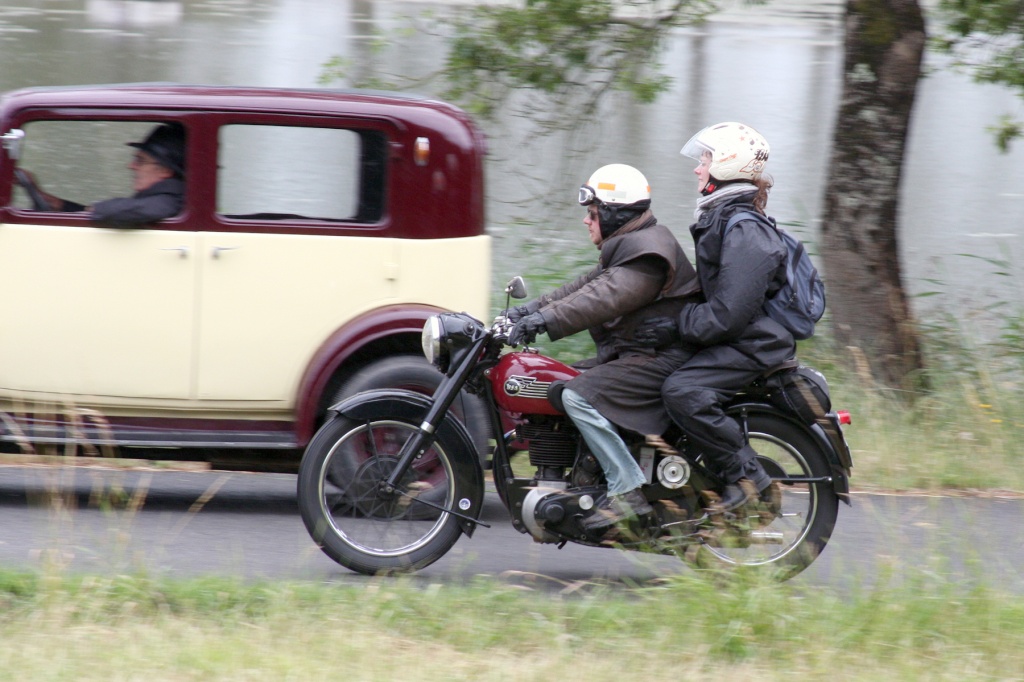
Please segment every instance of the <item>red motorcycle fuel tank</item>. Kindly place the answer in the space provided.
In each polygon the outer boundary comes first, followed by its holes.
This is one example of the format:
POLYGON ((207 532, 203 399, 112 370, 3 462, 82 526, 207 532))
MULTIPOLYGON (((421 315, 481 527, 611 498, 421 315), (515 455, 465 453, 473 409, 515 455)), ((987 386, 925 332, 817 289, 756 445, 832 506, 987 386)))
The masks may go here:
POLYGON ((547 391, 552 383, 559 380, 566 381, 578 375, 580 372, 563 363, 537 353, 521 352, 511 352, 502 356, 498 363, 491 371, 491 382, 496 402, 502 409, 511 412, 530 414, 544 414, 555 415, 559 413, 547 399, 547 391))

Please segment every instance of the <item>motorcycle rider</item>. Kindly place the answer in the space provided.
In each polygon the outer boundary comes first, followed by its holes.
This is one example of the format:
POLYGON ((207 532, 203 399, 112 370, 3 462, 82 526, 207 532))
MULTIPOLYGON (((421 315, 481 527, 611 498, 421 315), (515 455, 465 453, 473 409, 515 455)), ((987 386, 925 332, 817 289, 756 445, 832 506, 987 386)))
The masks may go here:
POLYGON ((789 332, 762 312, 763 303, 785 282, 786 247, 773 227, 754 220, 741 220, 723 235, 729 217, 740 211, 764 212, 772 179, 763 173, 771 149, 764 137, 748 125, 726 121, 701 130, 686 143, 680 153, 699 162, 695 170, 700 198, 695 213, 696 223, 690 226, 695 245, 696 268, 705 300, 687 304, 676 318, 653 320, 636 334, 640 340, 654 347, 675 342, 697 350, 666 381, 662 389, 665 406, 674 422, 701 447, 726 484, 719 503, 721 510, 733 510, 769 486, 772 481, 755 457, 755 451, 747 444, 739 424, 724 414, 723 403, 761 374, 795 357, 796 343, 789 332))
POLYGON ((576 365, 587 370, 567 383, 561 397, 565 409, 605 472, 609 493, 583 522, 585 530, 596 531, 652 511, 640 488, 647 480, 615 427, 625 428, 641 434, 662 434, 669 424, 659 393, 664 380, 690 356, 680 345, 662 348, 643 347, 634 341, 633 334, 640 321, 655 316, 675 317, 699 292, 695 271, 674 235, 650 211, 651 195, 648 181, 637 169, 621 163, 600 167, 579 190, 579 203, 587 209, 586 223, 591 240, 600 251, 597 267, 556 290, 508 311, 509 318, 516 323, 508 338, 511 346, 529 342, 545 330, 552 341, 589 329, 597 349, 597 358, 576 365))

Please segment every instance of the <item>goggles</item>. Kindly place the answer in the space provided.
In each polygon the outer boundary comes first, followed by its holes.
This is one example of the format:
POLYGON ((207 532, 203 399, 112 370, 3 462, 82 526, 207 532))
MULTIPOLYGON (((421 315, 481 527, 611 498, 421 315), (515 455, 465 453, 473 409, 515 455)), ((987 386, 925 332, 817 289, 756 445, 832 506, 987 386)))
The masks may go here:
POLYGON ((594 189, 588 185, 584 185, 579 188, 579 194, 578 201, 581 206, 588 206, 596 202, 599 202, 594 189))

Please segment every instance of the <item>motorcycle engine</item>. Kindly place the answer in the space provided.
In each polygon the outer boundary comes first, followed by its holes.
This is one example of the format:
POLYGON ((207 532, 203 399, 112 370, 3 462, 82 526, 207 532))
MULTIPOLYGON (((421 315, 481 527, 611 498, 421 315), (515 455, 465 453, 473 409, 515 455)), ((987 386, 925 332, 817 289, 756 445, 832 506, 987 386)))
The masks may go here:
POLYGON ((560 416, 554 417, 532 416, 530 421, 517 427, 517 437, 529 443, 529 460, 531 465, 539 468, 567 468, 573 466, 577 455, 580 441, 580 434, 567 418, 560 416))

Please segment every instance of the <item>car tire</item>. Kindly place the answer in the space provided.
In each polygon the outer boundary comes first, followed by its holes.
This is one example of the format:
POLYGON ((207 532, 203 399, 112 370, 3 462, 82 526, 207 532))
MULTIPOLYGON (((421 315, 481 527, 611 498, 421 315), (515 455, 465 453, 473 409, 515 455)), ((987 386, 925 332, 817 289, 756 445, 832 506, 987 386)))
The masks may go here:
MULTIPOLYGON (((411 355, 399 355, 376 360, 362 367, 341 383, 332 395, 328 406, 332 406, 362 391, 384 388, 397 388, 414 391, 430 397, 444 376, 423 357, 411 355)), ((466 428, 476 446, 482 466, 489 468, 490 442, 490 425, 486 407, 482 398, 463 391, 452 407, 452 412, 466 428)))

